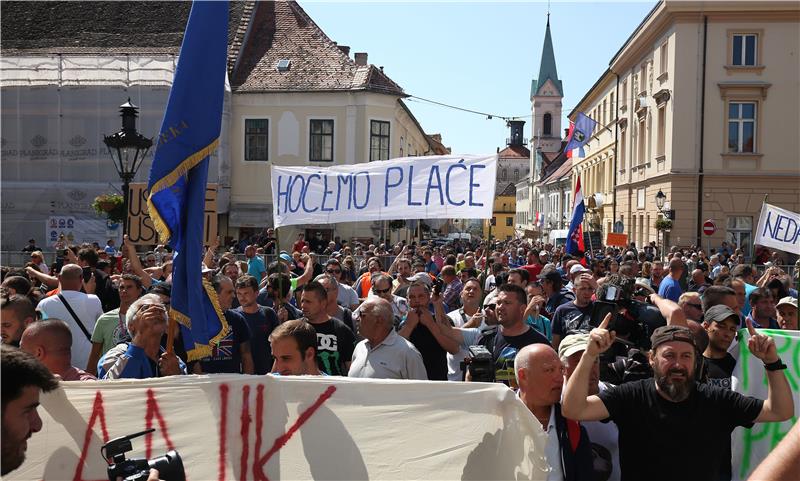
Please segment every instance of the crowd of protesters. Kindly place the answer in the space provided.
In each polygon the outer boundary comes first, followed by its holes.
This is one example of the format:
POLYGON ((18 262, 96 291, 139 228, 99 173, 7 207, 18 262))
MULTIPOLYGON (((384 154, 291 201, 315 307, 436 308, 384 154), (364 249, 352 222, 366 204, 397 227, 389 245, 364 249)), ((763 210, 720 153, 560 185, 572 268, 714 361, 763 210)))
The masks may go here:
POLYGON ((78 381, 221 373, 347 376, 369 378, 501 382, 514 389, 547 433, 546 455, 552 469, 547 479, 731 479, 730 433, 734 427, 787 419, 794 414, 792 395, 772 339, 754 328, 798 330, 797 279, 779 267, 785 264, 778 254, 760 252, 761 270, 745 262, 742 252, 726 243, 708 253, 698 248, 672 248, 662 255, 655 246, 599 249, 578 258, 544 242, 462 240, 365 244, 298 237, 290 250, 280 250, 270 228, 261 235, 230 244, 226 250, 211 244, 201 262, 204 281, 217 295, 219 311, 229 328, 204 359, 189 361, 177 328, 172 349, 167 347, 172 258, 163 245, 142 255, 130 244, 64 246, 51 270, 33 241, 25 249, 32 256, 28 265, 2 269, 2 342, 34 356, 57 379, 78 381), (767 400, 744 397, 730 390, 736 361, 730 353, 742 328, 749 330, 748 349, 765 364, 771 391, 767 400), (679 463, 672 458, 677 444, 682 446, 679 463))

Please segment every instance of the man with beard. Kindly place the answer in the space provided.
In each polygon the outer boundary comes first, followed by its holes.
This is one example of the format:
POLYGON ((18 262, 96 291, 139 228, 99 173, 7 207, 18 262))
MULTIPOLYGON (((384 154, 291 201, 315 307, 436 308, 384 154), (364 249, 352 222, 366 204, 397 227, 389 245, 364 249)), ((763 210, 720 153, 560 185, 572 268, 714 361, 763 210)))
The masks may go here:
POLYGON ((786 368, 778 356, 772 337, 757 333, 750 322, 748 347, 753 356, 764 362, 769 386, 768 399, 761 400, 705 384, 697 384, 693 375, 696 358, 696 349, 693 334, 685 327, 669 325, 656 329, 651 337, 650 363, 654 371, 654 378, 630 382, 594 395, 588 395, 588 381, 595 359, 615 341, 615 333, 607 329, 611 316, 607 315, 599 327, 592 330, 588 346, 567 385, 563 401, 563 413, 567 418, 582 421, 610 419, 616 423, 619 429, 620 461, 622 480, 730 479, 730 458, 725 456, 729 449, 731 432, 736 426, 752 427, 754 422, 779 422, 789 419, 794 413, 792 394, 786 376, 781 371, 786 368))
POLYGON ((31 355, 18 349, 4 345, 0 349, 0 378, 2 382, 2 436, 1 475, 4 476, 16 469, 24 462, 28 439, 42 428, 42 421, 37 412, 40 392, 48 392, 58 387, 58 382, 48 369, 31 355))

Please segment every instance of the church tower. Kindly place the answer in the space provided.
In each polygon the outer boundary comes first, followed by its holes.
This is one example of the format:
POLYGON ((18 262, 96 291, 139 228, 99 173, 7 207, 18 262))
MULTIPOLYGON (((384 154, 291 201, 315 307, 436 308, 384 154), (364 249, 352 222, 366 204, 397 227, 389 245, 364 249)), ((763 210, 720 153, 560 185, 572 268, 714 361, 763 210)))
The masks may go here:
POLYGON ((558 77, 551 35, 548 12, 546 29, 539 70, 537 78, 532 80, 531 91, 532 124, 531 141, 532 146, 540 148, 543 153, 549 153, 558 152, 561 146, 561 134, 562 102, 563 94, 562 83, 558 77))

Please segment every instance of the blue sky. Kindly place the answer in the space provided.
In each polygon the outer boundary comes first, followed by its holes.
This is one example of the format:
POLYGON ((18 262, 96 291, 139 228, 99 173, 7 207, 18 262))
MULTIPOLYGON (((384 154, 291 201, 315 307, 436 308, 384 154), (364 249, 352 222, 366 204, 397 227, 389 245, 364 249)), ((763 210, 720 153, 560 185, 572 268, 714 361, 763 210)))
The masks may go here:
MULTIPOLYGON (((537 76, 546 23, 547 2, 385 2, 300 0, 301 5, 332 40, 351 47, 351 58, 355 52, 369 52, 368 62, 380 67, 410 95, 500 116, 517 116, 526 121, 526 138, 530 134, 530 81, 537 76)), ((565 117, 607 67, 610 60, 656 2, 554 2, 550 6, 551 30, 559 76, 564 86, 563 113, 565 117)), ((445 145, 452 147, 454 153, 494 153, 497 147, 504 147, 508 130, 503 120, 432 105, 412 98, 407 103, 427 133, 442 133, 445 145)))

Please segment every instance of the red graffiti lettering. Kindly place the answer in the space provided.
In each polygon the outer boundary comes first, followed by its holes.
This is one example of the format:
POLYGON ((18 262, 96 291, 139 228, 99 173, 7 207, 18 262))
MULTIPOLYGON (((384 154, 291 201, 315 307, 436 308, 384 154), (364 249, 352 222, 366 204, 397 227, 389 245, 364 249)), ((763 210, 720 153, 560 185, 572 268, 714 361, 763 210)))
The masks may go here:
MULTIPOLYGON (((175 449, 173 444, 169 436, 167 425, 161 413, 153 391, 152 389, 148 389, 147 392, 145 423, 146 423, 145 429, 152 429, 153 420, 154 416, 158 422, 160 431, 166 443, 167 450, 171 450, 175 449)), ((152 457, 152 433, 148 433, 145 437, 146 458, 149 459, 152 457)))
POLYGON ((241 421, 241 428, 240 433, 242 445, 242 451, 240 463, 240 481, 246 481, 247 466, 249 450, 249 430, 251 419, 249 411, 249 402, 250 386, 245 384, 242 389, 242 409, 240 421, 241 421))
POLYGON ((220 416, 220 439, 218 473, 218 479, 221 481, 225 481, 226 450, 227 430, 227 420, 228 396, 229 388, 227 384, 221 384, 219 388, 220 390, 221 401, 220 416))
MULTIPOLYGON (((293 425, 282 435, 275 439, 273 445, 268 452, 254 463, 254 474, 257 467, 260 473, 256 478, 268 481, 268 479, 263 472, 264 467, 272 456, 280 450, 291 438, 299 429, 319 408, 325 402, 331 397, 336 390, 336 386, 329 386, 308 409, 301 413, 293 425)), ((257 424, 258 422, 258 411, 257 413, 257 424)), ((259 454, 257 450, 256 457, 259 454)))
POLYGON ((73 481, 85 481, 83 478, 83 471, 89 450, 89 446, 92 438, 94 424, 99 420, 103 437, 103 443, 108 442, 109 438, 107 428, 102 395, 100 391, 96 391, 93 407, 85 433, 83 445, 77 466, 73 477, 73 481))
MULTIPOLYGON (((256 409, 256 435, 254 457, 257 459, 261 452, 262 440, 263 419, 264 399, 264 385, 261 384, 257 386, 256 409)), ((258 469, 254 461, 253 468, 253 479, 257 481, 267 481, 262 469, 258 469)))

